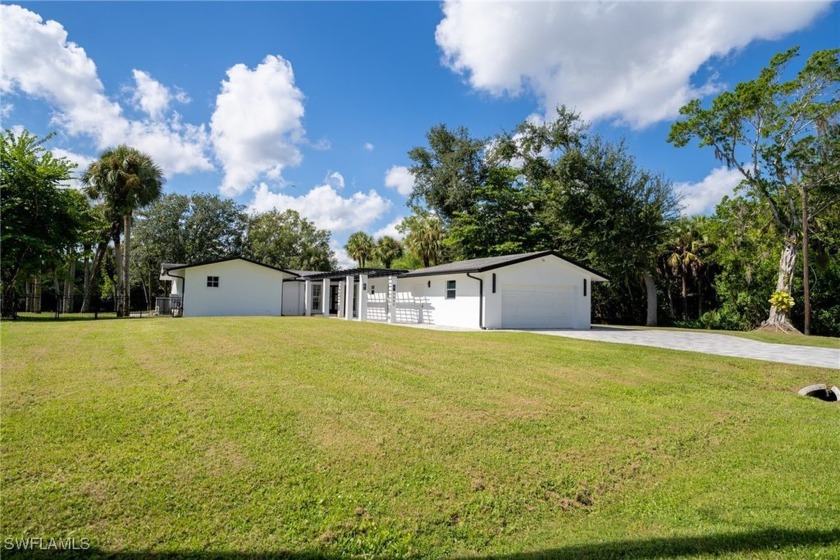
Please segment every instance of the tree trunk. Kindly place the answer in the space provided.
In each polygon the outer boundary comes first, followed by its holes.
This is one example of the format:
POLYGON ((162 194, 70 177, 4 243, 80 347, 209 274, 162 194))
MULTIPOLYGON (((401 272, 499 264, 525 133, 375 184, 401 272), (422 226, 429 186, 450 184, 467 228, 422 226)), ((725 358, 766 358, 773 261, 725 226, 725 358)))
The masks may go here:
POLYGON ((59 275, 59 266, 57 265, 53 267, 53 291, 55 295, 55 310, 56 318, 62 312, 63 308, 63 303, 62 292, 60 284, 59 275))
POLYGON ((75 252, 70 252, 70 259, 68 267, 68 274, 64 284, 63 298, 62 313, 68 313, 72 312, 73 306, 73 297, 75 289, 75 277, 76 257, 75 252))
POLYGON ((811 313, 810 296, 809 266, 808 213, 807 205, 808 203, 807 194, 808 190, 806 186, 802 185, 801 189, 802 197, 802 248, 803 270, 803 281, 804 319, 803 334, 810 335, 810 317, 811 313))
POLYGON ((123 313, 124 317, 130 317, 130 253, 131 213, 124 214, 124 222, 123 267, 123 276, 121 285, 123 313))
POLYGON ((670 281, 668 282, 666 292, 668 298, 669 316, 672 320, 676 318, 676 313, 675 311, 670 281))
POLYGON ((698 320, 703 314, 703 283, 705 279, 705 274, 704 276, 699 277, 697 282, 698 292, 698 320))
POLYGON ((82 312, 86 312, 85 303, 87 301, 89 307, 89 299, 90 269, 90 261, 89 254, 91 247, 89 244, 84 247, 83 274, 84 272, 83 281, 83 293, 82 312))
POLYGON ((96 282, 101 265, 107 250, 108 241, 103 241, 98 244, 94 257, 90 266, 90 270, 85 272, 85 282, 83 299, 81 311, 85 313, 90 312, 91 301, 93 289, 96 282))
MULTIPOLYGON (((17 299, 16 286, 14 282, 5 282, 2 287, 2 317, 16 317, 17 308, 16 307, 17 299)), ((25 303, 28 307, 28 296, 25 303)))
POLYGON ((114 288, 114 304, 117 317, 122 317, 122 308, 120 300, 120 297, 122 293, 123 277, 123 270, 122 245, 120 237, 120 232, 117 232, 113 239, 114 241, 114 255, 115 267, 117 278, 116 286, 114 288))
POLYGON ((683 269, 681 272, 681 293, 682 313, 682 317, 683 321, 687 320, 687 284, 686 279, 687 271, 683 269))
MULTIPOLYGON (((797 246, 796 239, 791 236, 785 238, 783 249, 780 260, 778 277, 775 291, 791 293, 792 280, 794 272, 797 253, 797 246)), ((789 332, 795 332, 796 330, 792 325, 789 320, 786 313, 782 313, 778 309, 771 305, 768 319, 762 323, 761 328, 765 328, 769 330, 779 330, 789 332)))
POLYGON ((39 275, 35 275, 37 276, 33 276, 33 290, 32 311, 35 313, 41 313, 42 296, 41 287, 41 280, 39 275))
POLYGON ((647 310, 646 326, 657 326, 657 295, 655 282, 653 276, 645 271, 642 276, 646 288, 647 310))

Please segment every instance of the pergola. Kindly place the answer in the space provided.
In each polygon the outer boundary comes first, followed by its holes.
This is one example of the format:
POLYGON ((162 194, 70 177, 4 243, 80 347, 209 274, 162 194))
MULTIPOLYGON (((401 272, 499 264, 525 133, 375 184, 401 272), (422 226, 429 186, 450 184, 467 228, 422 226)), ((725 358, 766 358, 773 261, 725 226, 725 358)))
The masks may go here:
POLYGON ((398 276, 407 272, 408 270, 375 268, 354 268, 328 272, 303 274, 297 281, 305 282, 304 299, 304 316, 311 316, 313 311, 312 307, 313 299, 313 285, 318 282, 322 282, 321 297, 321 313, 325 316, 329 316, 330 300, 330 286, 337 281, 338 285, 338 317, 350 320, 355 316, 359 321, 367 321, 367 284, 369 279, 388 277, 388 322, 394 322, 396 282, 398 276))

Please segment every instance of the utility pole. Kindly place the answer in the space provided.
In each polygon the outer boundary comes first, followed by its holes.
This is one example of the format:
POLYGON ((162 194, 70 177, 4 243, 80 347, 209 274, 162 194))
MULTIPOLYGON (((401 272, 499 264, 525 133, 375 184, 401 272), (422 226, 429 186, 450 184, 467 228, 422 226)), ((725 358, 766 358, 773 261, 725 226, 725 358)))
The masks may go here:
POLYGON ((804 301, 804 326, 803 333, 810 336, 810 322, 811 310, 810 293, 809 270, 809 255, 808 224, 807 195, 808 187, 804 183, 801 188, 802 196, 802 251, 803 273, 804 301))

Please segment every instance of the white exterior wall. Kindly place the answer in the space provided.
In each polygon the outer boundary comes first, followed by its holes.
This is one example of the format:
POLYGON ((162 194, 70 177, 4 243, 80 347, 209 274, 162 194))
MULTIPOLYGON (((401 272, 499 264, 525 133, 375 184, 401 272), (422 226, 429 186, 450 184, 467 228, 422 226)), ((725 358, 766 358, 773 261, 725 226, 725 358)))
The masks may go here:
POLYGON ((282 310, 283 292, 283 279, 293 277, 283 272, 240 260, 227 261, 182 269, 174 272, 183 274, 186 279, 184 295, 184 316, 279 316, 282 310), (214 288, 207 286, 207 276, 219 276, 219 287, 214 288))
POLYGON ((387 321, 387 309, 388 277, 378 277, 367 279, 367 320, 384 322, 387 321))
POLYGON ((502 293, 505 288, 523 288, 531 286, 548 289, 567 287, 573 291, 574 313, 575 320, 573 325, 575 329, 591 329, 591 298, 592 282, 590 273, 556 257, 549 255, 544 257, 481 273, 484 280, 485 311, 484 326, 489 329, 502 328, 503 323, 502 310, 502 293), (496 294, 492 293, 492 273, 496 273, 496 294), (587 294, 583 296, 583 279, 587 279, 587 294))
POLYGON ((304 282, 297 281, 283 282, 282 311, 282 315, 287 316, 300 316, 304 314, 304 282))
MULTIPOLYGON (((397 279, 396 323, 421 323, 435 325, 475 328, 479 328, 479 281, 462 274, 453 274, 401 279, 397 279), (446 299, 446 287, 449 280, 456 281, 456 298, 446 299)), ((384 283, 387 289, 387 277, 384 283)))

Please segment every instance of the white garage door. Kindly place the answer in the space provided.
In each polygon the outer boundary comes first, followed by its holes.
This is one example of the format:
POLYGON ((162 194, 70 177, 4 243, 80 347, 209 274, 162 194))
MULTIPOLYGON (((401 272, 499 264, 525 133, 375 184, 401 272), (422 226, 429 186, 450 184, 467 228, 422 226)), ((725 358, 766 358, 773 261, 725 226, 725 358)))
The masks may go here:
POLYGON ((522 329, 537 328, 573 328, 575 323, 574 286, 567 285, 563 286, 525 286, 507 287, 502 289, 502 328, 522 329))

